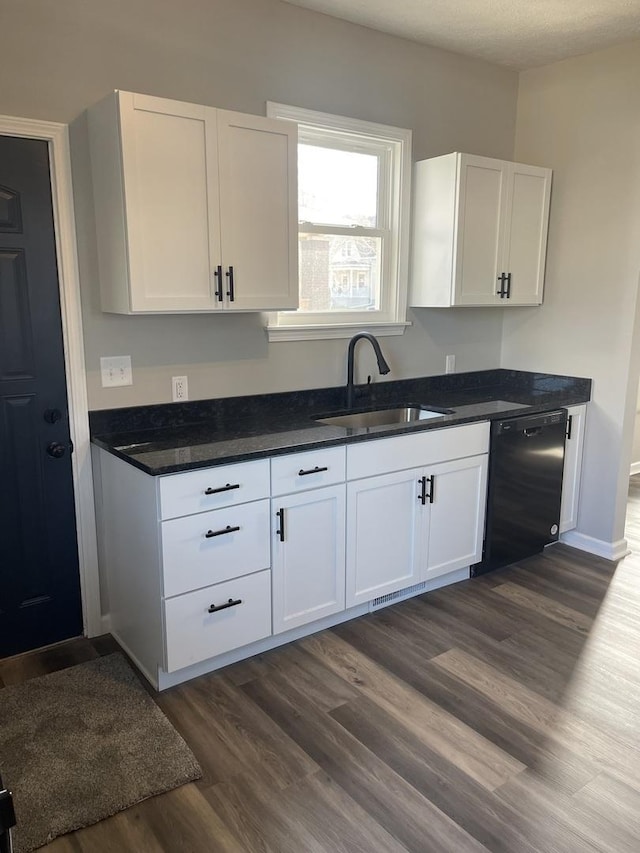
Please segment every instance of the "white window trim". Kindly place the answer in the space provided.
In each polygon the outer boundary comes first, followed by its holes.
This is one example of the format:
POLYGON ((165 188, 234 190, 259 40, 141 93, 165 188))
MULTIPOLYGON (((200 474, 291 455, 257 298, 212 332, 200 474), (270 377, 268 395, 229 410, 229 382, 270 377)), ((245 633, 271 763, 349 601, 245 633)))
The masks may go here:
POLYGON ((348 338, 362 329, 372 330, 379 335, 402 335, 409 324, 406 320, 409 256, 411 169, 412 165, 411 154, 412 134, 411 130, 291 106, 267 101, 267 117, 294 121, 301 125, 323 126, 363 137, 383 138, 395 145, 399 152, 396 160, 395 191, 396 195, 394 233, 397 243, 394 247, 395 268, 391 283, 386 282, 383 293, 387 298, 386 310, 367 319, 366 312, 342 312, 334 318, 326 314, 316 315, 311 313, 283 312, 269 314, 266 328, 269 341, 348 338))

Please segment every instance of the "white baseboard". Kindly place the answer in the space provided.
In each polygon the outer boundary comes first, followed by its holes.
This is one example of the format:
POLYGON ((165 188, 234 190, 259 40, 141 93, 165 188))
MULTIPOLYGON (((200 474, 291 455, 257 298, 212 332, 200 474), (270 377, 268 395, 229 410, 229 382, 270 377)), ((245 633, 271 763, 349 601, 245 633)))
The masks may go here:
POLYGON ((630 467, 630 476, 640 473, 640 461, 636 462, 633 462, 630 467))
POLYGON ((572 530, 561 535, 560 541, 567 545, 603 558, 612 561, 618 561, 630 553, 626 539, 621 539, 614 542, 603 541, 572 530))

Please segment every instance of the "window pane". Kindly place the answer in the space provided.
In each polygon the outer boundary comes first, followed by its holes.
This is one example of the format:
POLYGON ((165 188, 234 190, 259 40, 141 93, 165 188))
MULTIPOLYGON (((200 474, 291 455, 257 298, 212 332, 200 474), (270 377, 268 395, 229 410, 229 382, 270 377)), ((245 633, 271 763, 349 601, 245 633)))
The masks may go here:
POLYGON ((299 237, 300 301, 299 311, 311 312, 380 310, 380 275, 382 248, 382 241, 380 237, 344 236, 301 233, 299 237))
POLYGON ((356 225, 377 228, 378 170, 378 156, 327 148, 300 143, 298 150, 299 221, 345 226, 356 225))

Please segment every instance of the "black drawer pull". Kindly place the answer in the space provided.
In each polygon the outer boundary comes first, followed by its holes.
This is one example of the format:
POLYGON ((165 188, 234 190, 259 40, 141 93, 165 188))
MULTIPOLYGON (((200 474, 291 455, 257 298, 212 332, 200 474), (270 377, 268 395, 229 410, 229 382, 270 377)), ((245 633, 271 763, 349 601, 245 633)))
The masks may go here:
POLYGON ((572 429, 573 415, 569 415, 567 421, 567 425, 566 438, 567 440, 571 440, 572 434, 572 429))
POLYGON ((211 495, 240 488, 240 484, 231 484, 227 483, 224 487, 213 488, 209 487, 204 492, 205 495, 211 495))
POLYGON ((421 491, 418 498, 423 506, 426 504, 427 497, 426 490, 426 480, 427 480, 426 476, 422 476, 418 481, 421 487, 421 491))
POLYGON ((228 525, 225 529, 214 531, 210 530, 205 534, 205 538, 211 538, 231 533, 236 532, 240 530, 240 526, 232 526, 228 525))
POLYGON ((285 510, 286 509, 282 508, 276 512, 276 517, 278 517, 280 524, 279 529, 276 530, 276 534, 278 535, 281 542, 285 542, 285 510))
POLYGON ((216 612, 232 607, 242 604, 242 600, 240 599, 234 600, 230 598, 227 603, 217 606, 215 604, 211 604, 208 609, 208 613, 212 613, 216 612))
POLYGON ((316 466, 315 468, 306 470, 300 469, 298 473, 299 476, 305 476, 311 474, 319 473, 321 472, 328 471, 328 466, 322 467, 316 466))

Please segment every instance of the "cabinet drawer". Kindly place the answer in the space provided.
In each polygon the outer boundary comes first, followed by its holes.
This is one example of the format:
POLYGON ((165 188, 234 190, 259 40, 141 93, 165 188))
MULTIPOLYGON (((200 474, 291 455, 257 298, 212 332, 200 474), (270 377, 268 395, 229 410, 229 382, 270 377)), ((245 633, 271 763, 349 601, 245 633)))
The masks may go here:
POLYGON ((414 467, 420 467, 453 459, 487 453, 489 442, 489 423, 485 421, 461 426, 425 431, 352 445, 347 447, 347 472, 349 481, 414 467))
POLYGON ((162 522, 162 543, 164 586, 164 596, 169 597, 270 567, 270 530, 269 499, 162 522))
POLYGON ((167 476, 160 479, 160 510, 162 519, 173 518, 264 498, 269 496, 269 459, 203 469, 167 476))
POLYGON ((164 610, 167 650, 167 672, 172 672, 271 635, 271 586, 270 571, 266 570, 253 575, 246 576, 164 601, 164 610), (229 600, 241 602, 210 614, 209 607, 227 604, 229 600))
POLYGON ((318 487, 336 484, 345 481, 345 447, 339 446, 324 449, 293 454, 273 458, 271 464, 271 492, 273 496, 294 493, 318 487))

